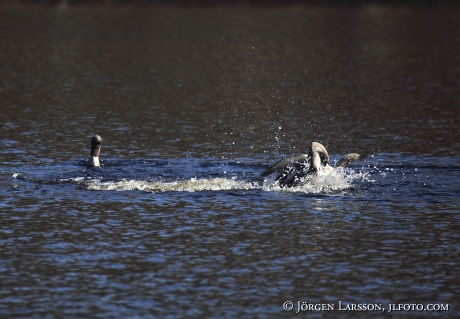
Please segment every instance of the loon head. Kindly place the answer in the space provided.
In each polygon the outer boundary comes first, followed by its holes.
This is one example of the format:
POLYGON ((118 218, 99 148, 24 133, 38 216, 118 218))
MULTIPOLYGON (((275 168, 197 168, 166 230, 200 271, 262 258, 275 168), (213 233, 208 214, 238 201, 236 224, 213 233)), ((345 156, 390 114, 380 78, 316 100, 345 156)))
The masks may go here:
POLYGON ((346 167, 352 163, 359 160, 367 158, 367 155, 362 155, 355 153, 351 153, 346 155, 342 158, 339 161, 336 165, 336 167, 346 167))
POLYGON ((87 163, 88 166, 100 166, 99 159, 99 155, 102 142, 102 138, 98 135, 94 135, 91 139, 91 152, 90 157, 87 163))

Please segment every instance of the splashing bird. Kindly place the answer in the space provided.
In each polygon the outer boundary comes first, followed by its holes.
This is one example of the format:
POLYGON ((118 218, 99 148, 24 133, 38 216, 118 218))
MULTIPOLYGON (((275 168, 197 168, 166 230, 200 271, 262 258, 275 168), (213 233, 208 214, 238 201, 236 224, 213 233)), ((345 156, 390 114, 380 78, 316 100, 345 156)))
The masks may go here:
MULTIPOLYGON (((279 161, 265 170, 260 176, 264 177, 276 172, 278 174, 276 179, 281 187, 290 187, 298 185, 302 182, 303 177, 311 175, 329 175, 335 168, 329 165, 329 156, 325 147, 321 144, 313 141, 307 154, 286 158, 279 161)), ((350 153, 341 158, 335 167, 346 167, 356 161, 367 157, 367 156, 354 153, 350 153)))

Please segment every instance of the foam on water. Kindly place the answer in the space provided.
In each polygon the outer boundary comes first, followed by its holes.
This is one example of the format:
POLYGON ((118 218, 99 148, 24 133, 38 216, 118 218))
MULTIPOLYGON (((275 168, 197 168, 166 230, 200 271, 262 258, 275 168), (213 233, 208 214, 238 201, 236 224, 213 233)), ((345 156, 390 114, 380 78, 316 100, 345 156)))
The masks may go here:
POLYGON ((214 191, 223 190, 246 189, 252 189, 254 188, 253 184, 246 181, 239 181, 235 179, 218 178, 202 179, 191 178, 191 180, 170 182, 152 181, 124 180, 113 182, 103 182, 96 180, 87 183, 88 189, 93 190, 121 191, 134 190, 138 190, 152 192, 192 192, 214 190, 214 191))
MULTIPOLYGON (((267 191, 280 191, 310 193, 332 193, 350 188, 355 180, 366 178, 366 173, 356 173, 349 169, 335 169, 332 173, 326 176, 322 175, 307 177, 302 185, 289 188, 284 188, 280 187, 278 182, 272 178, 267 178, 260 182, 256 181, 239 180, 236 176, 229 178, 201 178, 203 179, 192 178, 182 181, 165 182, 161 181, 135 180, 104 181, 97 179, 93 179, 85 182, 89 190, 116 191, 126 191, 137 190, 151 192, 188 192, 211 191, 240 190, 246 190, 257 189, 267 191)), ((75 182, 81 183, 81 179, 74 179, 75 182)))

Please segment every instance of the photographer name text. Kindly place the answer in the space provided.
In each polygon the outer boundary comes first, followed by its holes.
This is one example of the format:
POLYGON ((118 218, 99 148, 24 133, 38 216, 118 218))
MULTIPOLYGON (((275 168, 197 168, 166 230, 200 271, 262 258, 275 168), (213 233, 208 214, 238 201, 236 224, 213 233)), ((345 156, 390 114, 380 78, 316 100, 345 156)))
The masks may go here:
POLYGON ((340 301, 337 304, 333 303, 309 303, 305 301, 298 301, 294 302, 290 301, 285 301, 282 308, 286 311, 292 311, 296 313, 312 311, 350 311, 367 312, 365 311, 374 312, 386 312, 390 313, 394 312, 413 311, 421 311, 434 312, 449 311, 449 304, 429 303, 430 304, 410 303, 391 303, 386 305, 379 303, 352 303, 340 301))

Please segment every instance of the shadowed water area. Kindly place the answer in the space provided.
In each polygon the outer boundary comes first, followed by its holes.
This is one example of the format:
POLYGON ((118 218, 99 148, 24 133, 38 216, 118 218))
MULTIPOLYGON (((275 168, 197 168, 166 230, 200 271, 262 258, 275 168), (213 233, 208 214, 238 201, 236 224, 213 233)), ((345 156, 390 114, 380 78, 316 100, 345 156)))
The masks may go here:
POLYGON ((459 8, 413 8, 368 6, 348 8, 304 7, 253 8, 248 7, 178 8, 84 7, 54 8, 1 6, 0 11, 0 312, 4 318, 287 318, 302 316, 313 318, 451 318, 460 316, 460 231, 460 147, 458 130, 460 102, 460 12, 459 8), (283 157, 306 153, 313 140, 326 146, 333 166, 343 154, 355 152, 369 156, 364 160, 292 188, 280 188, 275 180, 257 178, 267 167, 283 157), (102 135, 101 167, 89 168, 81 164, 89 156, 92 134, 102 135), (389 304, 448 305, 448 311, 389 311, 389 304), (339 300, 343 307, 353 304, 381 304, 384 311, 340 311, 339 300), (298 302, 335 305, 333 311, 297 311, 298 302), (293 311, 282 310, 284 301, 293 301, 293 311))

